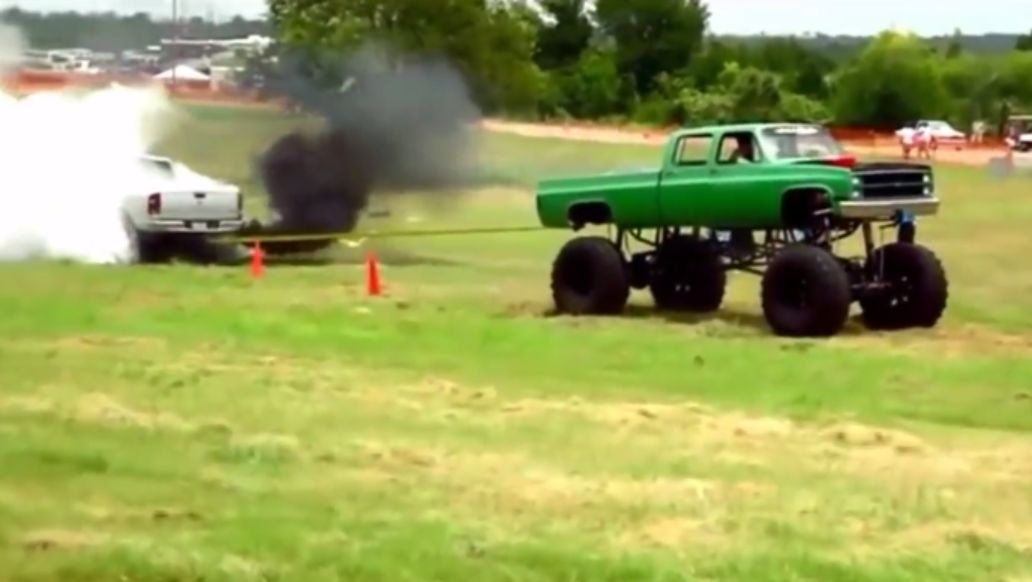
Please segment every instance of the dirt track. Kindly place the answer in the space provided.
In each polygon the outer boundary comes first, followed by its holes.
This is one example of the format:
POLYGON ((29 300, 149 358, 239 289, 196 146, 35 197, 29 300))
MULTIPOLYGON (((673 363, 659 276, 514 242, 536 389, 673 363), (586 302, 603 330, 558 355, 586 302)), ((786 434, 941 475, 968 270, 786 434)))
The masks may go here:
MULTIPOLYGON (((651 130, 636 130, 607 127, 592 127, 569 125, 557 125, 525 123, 489 119, 482 122, 482 126, 489 130, 516 134, 531 137, 541 137, 628 144, 659 145, 665 142, 666 132, 651 130)), ((1006 154, 996 149, 965 149, 961 150, 940 148, 933 158, 938 161, 977 166, 985 166, 992 159, 1006 154)), ((900 158, 900 149, 893 143, 877 143, 873 141, 869 143, 847 143, 846 147, 852 152, 864 156, 876 156, 882 158, 900 158)))

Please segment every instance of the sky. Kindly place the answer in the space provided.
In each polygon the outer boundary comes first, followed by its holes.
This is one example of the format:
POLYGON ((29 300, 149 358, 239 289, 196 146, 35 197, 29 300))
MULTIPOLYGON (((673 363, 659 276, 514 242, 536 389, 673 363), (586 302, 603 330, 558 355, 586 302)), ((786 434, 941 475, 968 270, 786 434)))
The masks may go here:
MULTIPOLYGON (((956 27, 971 35, 988 32, 1027 33, 1032 26, 1032 0, 981 0, 977 2, 957 0, 707 0, 712 14, 711 27, 713 32, 723 34, 797 34, 811 32, 838 34, 869 35, 888 28, 896 27, 913 31, 923 35, 950 34, 956 27)), ((161 15, 171 15, 172 0, 0 0, 0 6, 17 5, 25 9, 94 11, 111 10, 122 12, 148 11, 161 15)), ((255 17, 265 10, 266 0, 179 0, 181 12, 190 15, 207 16, 211 14, 218 18, 227 18, 235 14, 255 17)))

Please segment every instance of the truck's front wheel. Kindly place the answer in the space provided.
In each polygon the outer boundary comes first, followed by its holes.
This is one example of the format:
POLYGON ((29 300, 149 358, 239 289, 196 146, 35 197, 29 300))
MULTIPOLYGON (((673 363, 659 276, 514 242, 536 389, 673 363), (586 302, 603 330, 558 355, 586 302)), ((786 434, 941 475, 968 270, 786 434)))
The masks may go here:
POLYGON ((657 261, 650 283, 650 290, 658 308, 677 311, 708 312, 718 309, 722 302, 725 292, 727 277, 718 253, 706 242, 693 237, 680 235, 666 240, 657 250, 657 261))
POLYGON ((818 247, 798 244, 787 246, 774 257, 763 276, 762 287, 762 303, 765 316, 773 331, 779 335, 793 337, 821 337, 832 336, 840 331, 848 317, 852 298, 849 278, 845 270, 831 254, 818 247))
POLYGON ((913 327, 932 327, 938 322, 946 307, 948 296, 948 282, 944 269, 935 254, 927 248, 917 244, 891 243, 878 249, 871 255, 867 268, 873 279, 885 284, 885 288, 875 294, 861 298, 860 303, 865 324, 872 330, 895 330, 913 327))
POLYGON ((553 264, 551 288, 556 308, 559 312, 575 315, 614 314, 621 312, 627 303, 630 291, 628 272, 622 253, 612 242, 605 238, 592 236, 572 239, 563 246, 553 264))

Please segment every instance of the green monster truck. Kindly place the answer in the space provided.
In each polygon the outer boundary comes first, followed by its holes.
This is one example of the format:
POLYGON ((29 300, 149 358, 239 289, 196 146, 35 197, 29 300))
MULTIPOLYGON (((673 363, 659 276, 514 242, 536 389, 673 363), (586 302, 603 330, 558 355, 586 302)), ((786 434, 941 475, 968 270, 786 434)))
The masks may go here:
POLYGON ((571 239, 562 247, 552 267, 552 293, 558 312, 570 314, 615 314, 623 311, 631 289, 649 289, 658 308, 702 313, 717 310, 723 301, 729 269, 762 274, 761 308, 774 333, 785 336, 831 336, 842 330, 854 300, 859 303, 866 326, 882 330, 935 326, 946 306, 948 282, 940 262, 930 249, 915 243, 915 216, 937 213, 939 205, 930 166, 899 163, 856 163, 823 126, 806 124, 751 124, 678 130, 666 141, 660 169, 542 180, 535 197, 539 219, 544 227, 580 229, 589 224, 608 224, 612 237, 586 236, 571 239), (836 254, 836 243, 861 230, 864 244, 855 257, 836 254), (878 246, 873 224, 893 230, 891 242, 878 246), (645 249, 634 253, 631 239, 645 249))

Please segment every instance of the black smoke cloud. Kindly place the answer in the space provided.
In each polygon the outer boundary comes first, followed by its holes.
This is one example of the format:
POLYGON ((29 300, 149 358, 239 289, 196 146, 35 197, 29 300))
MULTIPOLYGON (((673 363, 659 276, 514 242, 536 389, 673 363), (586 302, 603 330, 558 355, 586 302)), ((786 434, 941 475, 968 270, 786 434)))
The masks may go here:
POLYGON ((316 233, 354 230, 373 192, 436 194, 466 183, 475 176, 473 125, 481 116, 460 73, 441 57, 400 58, 379 47, 369 46, 335 63, 288 55, 281 56, 275 71, 265 79, 266 91, 322 118, 325 127, 311 132, 296 131, 283 136, 272 144, 259 160, 260 173, 277 221, 262 228, 266 231, 316 233))

